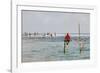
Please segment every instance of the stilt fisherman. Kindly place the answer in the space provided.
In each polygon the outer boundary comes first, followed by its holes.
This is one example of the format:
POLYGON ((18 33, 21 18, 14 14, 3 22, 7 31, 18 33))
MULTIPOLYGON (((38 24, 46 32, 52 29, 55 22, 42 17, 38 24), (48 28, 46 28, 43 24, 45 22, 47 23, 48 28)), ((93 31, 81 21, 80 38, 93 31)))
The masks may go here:
POLYGON ((64 54, 65 52, 65 48, 67 47, 68 48, 69 43, 71 39, 69 33, 67 33, 64 38, 64 54))

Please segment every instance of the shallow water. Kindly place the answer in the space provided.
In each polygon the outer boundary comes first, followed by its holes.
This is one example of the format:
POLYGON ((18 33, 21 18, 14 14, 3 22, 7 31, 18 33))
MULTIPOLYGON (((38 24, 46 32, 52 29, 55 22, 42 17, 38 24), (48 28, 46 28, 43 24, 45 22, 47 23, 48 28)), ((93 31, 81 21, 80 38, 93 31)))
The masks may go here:
POLYGON ((37 39, 33 38, 22 38, 22 62, 31 62, 46 61, 58 61, 67 60, 65 61, 70 60, 77 60, 90 59, 90 38, 86 36, 85 37, 81 37, 82 40, 84 44, 84 48, 83 46, 82 50, 80 54, 80 50, 79 46, 78 41, 77 42, 78 37, 74 37, 70 38, 72 39, 70 43, 69 44, 69 48, 66 48, 66 52, 64 55, 64 44, 63 39, 64 37, 48 38, 35 38, 37 39))

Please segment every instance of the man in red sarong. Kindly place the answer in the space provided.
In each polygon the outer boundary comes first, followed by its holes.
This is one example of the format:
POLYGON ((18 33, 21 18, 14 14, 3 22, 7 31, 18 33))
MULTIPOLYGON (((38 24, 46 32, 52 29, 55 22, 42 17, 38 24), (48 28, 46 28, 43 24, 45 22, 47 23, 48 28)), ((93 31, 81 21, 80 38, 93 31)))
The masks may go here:
POLYGON ((70 37, 69 33, 68 32, 64 39, 64 43, 65 41, 68 46, 69 43, 71 38, 70 37))
POLYGON ((65 52, 66 45, 68 48, 68 45, 71 39, 69 33, 67 33, 67 34, 64 38, 64 54, 65 52))

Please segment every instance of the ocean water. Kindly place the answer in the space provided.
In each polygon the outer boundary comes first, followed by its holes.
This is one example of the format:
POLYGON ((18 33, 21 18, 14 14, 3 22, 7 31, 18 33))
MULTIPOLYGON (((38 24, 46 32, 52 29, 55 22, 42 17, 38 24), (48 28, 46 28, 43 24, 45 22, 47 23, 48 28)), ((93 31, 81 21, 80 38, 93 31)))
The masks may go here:
POLYGON ((41 38, 37 37, 39 38, 27 37, 22 37, 22 52, 21 50, 22 54, 22 62, 35 62, 50 61, 64 61, 75 60, 79 60, 90 59, 90 37, 88 36, 81 36, 81 39, 83 43, 84 44, 81 52, 80 53, 80 48, 78 42, 78 36, 75 36, 71 37, 71 42, 70 40, 69 46, 70 47, 66 48, 66 52, 64 54, 64 36, 57 36, 59 37, 47 38, 41 38))

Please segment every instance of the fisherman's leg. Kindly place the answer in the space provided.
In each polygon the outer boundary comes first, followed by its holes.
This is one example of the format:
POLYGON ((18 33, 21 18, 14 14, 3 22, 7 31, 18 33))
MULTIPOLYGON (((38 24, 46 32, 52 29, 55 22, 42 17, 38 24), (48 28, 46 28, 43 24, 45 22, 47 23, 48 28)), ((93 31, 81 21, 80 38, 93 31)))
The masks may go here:
POLYGON ((64 42, 64 52, 65 54, 66 43, 65 39, 64 42))
POLYGON ((69 46, 69 39, 66 43, 66 48, 70 47, 69 46))
POLYGON ((68 49, 69 46, 67 41, 66 48, 68 49))
POLYGON ((67 42, 65 39, 64 44, 65 49, 66 48, 67 42))

